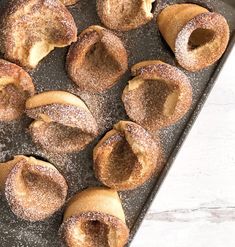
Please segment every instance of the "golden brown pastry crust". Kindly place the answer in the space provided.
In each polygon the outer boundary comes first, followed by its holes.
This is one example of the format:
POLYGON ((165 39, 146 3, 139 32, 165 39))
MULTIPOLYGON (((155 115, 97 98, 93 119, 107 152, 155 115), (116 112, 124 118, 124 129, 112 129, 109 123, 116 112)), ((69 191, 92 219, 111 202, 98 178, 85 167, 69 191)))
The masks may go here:
POLYGON ((100 92, 106 90, 114 85, 117 81, 126 71, 128 67, 127 54, 126 50, 122 42, 118 37, 108 30, 103 28, 99 26, 91 26, 79 34, 78 41, 71 46, 68 53, 66 62, 67 66, 67 70, 70 77, 79 87, 82 90, 93 92, 100 92))
POLYGON ((113 247, 124 247, 128 239, 129 231, 125 222, 125 217, 119 197, 115 190, 104 188, 89 188, 75 195, 70 201, 64 215, 64 220, 60 230, 62 236, 64 241, 68 247, 84 247, 89 246, 98 247, 102 246, 113 247))
POLYGON ((78 1, 79 0, 59 0, 66 6, 68 6, 76 4, 78 1))
POLYGON ((34 97, 28 99, 26 103, 26 112, 29 117, 36 119, 30 126, 30 132, 35 143, 39 144, 42 148, 52 152, 61 153, 68 153, 78 151, 84 148, 87 144, 93 140, 98 131, 98 129, 96 121, 83 101, 75 95, 62 91, 48 91, 34 96, 34 97))
POLYGON ((4 193, 8 203, 11 209, 16 216, 27 221, 40 221, 50 216, 62 207, 65 201, 67 194, 67 184, 64 178, 54 166, 46 162, 38 160, 32 157, 28 157, 21 155, 16 155, 13 160, 0 164, 0 188, 4 193))
POLYGON ((103 24, 109 28, 122 31, 126 31, 137 28, 149 22, 153 18, 153 14, 151 12, 152 8, 152 4, 156 0, 118 0, 120 1, 112 0, 97 0, 97 11, 100 18, 103 24))
POLYGON ((132 73, 134 77, 125 88, 123 92, 122 98, 127 114, 131 119, 147 129, 153 131, 174 124, 185 115, 191 106, 192 98, 192 89, 189 80, 185 74, 174 66, 158 61, 152 60, 154 61, 145 61, 137 64, 132 67, 132 73))
POLYGON ((167 43, 175 54, 177 60, 181 66, 190 71, 197 71, 209 66, 216 62, 223 54, 227 46, 229 39, 229 27, 225 18, 221 15, 214 12, 210 12, 206 9, 200 6, 193 4, 175 4, 167 7, 160 13, 157 19, 157 22, 159 29, 167 43))
POLYGON ((162 153, 159 140, 154 140, 150 134, 142 127, 130 121, 121 121, 116 124, 112 130, 107 133, 100 141, 95 148, 93 153, 94 167, 95 174, 99 180, 107 186, 119 190, 126 190, 133 189, 141 185, 145 182, 155 173, 160 171, 162 167, 162 153))
POLYGON ((18 66, 2 59, 0 59, 0 121, 8 121, 15 120, 21 117, 24 112, 25 108, 25 102, 28 97, 32 96, 35 92, 34 85, 31 78, 28 73, 18 66))
POLYGON ((6 59, 14 62, 29 69, 35 68, 41 59, 45 57, 48 53, 56 47, 64 47, 69 45, 77 40, 77 29, 72 16, 65 6, 60 1, 40 0, 19 0, 9 3, 9 6, 2 19, 1 34, 1 50, 4 54, 6 59))

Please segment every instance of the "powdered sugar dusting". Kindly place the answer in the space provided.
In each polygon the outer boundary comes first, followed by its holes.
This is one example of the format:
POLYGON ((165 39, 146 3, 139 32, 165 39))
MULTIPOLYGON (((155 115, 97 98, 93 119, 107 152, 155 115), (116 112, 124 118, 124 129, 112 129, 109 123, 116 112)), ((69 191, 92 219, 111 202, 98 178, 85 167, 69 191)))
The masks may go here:
MULTIPOLYGON (((78 91, 75 85, 68 77, 65 71, 65 59, 68 48, 57 49, 52 52, 42 61, 37 69, 31 73, 34 80, 37 91, 51 90, 55 89, 60 90, 65 90, 79 95, 89 107, 93 115, 97 121, 100 129, 99 136, 82 151, 78 153, 66 155, 49 153, 38 149, 33 143, 28 130, 28 126, 33 121, 25 116, 20 120, 10 123, 0 123, 0 161, 2 162, 10 159, 13 155, 20 154, 37 156, 49 161, 56 166, 61 173, 65 176, 69 186, 69 193, 68 198, 73 195, 78 191, 89 186, 101 185, 94 176, 92 165, 92 152, 94 147, 98 141, 107 130, 111 129, 113 124, 120 120, 127 119, 121 99, 122 92, 127 83, 131 78, 130 72, 127 72, 113 88, 101 94, 91 94, 78 91)), ((58 236, 58 230, 62 220, 62 210, 49 219, 43 222, 34 223, 30 223, 17 219, 11 212, 3 196, 0 199, 0 217, 1 221, 0 230, 0 241, 2 246, 21 247, 57 247, 62 244, 58 236)), ((129 59, 129 66, 143 60, 154 59, 160 59, 173 65, 176 64, 173 54, 161 37, 156 25, 155 19, 148 24, 138 29, 125 33, 116 33, 123 41, 128 51, 129 59)), ((177 142, 192 112, 203 92, 208 81, 214 71, 215 66, 211 67, 198 73, 190 73, 183 70, 189 77, 193 88, 193 104, 189 113, 179 122, 175 125, 161 131, 161 141, 164 146, 166 160, 177 142)), ((142 208, 157 180, 156 176, 141 187, 132 191, 119 193, 121 197, 127 218, 128 227, 132 228, 137 219, 142 208)), ((100 24, 96 11, 96 0, 90 0, 88 1, 80 1, 74 6, 69 8, 75 19, 79 32, 84 29, 93 24, 100 24)), ((205 2, 215 5, 217 10, 227 17, 231 30, 234 30, 235 22, 231 9, 223 5, 222 1, 209 0, 205 2)), ((169 0, 162 0, 157 3, 156 15, 163 5, 170 4, 183 1, 169 0)))

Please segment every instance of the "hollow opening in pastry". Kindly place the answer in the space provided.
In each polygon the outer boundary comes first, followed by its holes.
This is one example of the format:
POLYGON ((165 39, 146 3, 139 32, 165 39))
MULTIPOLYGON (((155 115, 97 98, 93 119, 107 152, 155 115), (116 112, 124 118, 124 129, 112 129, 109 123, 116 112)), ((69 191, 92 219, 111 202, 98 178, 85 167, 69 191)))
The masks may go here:
POLYGON ((131 22, 134 17, 138 12, 139 11, 142 4, 141 1, 137 0, 121 0, 123 1, 110 0, 110 5, 111 7, 110 12, 113 12, 113 15, 121 21, 121 20, 125 22, 131 22))
POLYGON ((179 98, 179 89, 171 84, 163 80, 147 80, 139 86, 137 90, 134 90, 133 96, 133 103, 135 104, 135 108, 139 110, 140 117, 144 120, 149 121, 153 121, 164 116, 168 117, 174 114, 175 109, 179 98))
POLYGON ((114 183, 119 183, 128 180, 137 164, 139 164, 136 154, 134 154, 131 147, 127 141, 123 138, 117 142, 116 141, 113 147, 112 146, 112 151, 107 161, 108 163, 106 166, 106 171, 108 179, 108 180, 113 182, 114 183))
POLYGON ((61 123, 52 122, 48 123, 44 122, 45 123, 38 125, 40 126, 33 127, 33 131, 34 137, 38 143, 39 142, 42 147, 48 150, 52 150, 51 147, 52 145, 55 152, 65 152, 66 150, 70 151, 82 149, 85 145, 89 143, 93 138, 90 134, 83 131, 78 128, 76 128, 60 124, 61 123))
POLYGON ((190 36, 188 44, 189 50, 193 50, 203 46, 213 41, 214 40, 216 35, 214 30, 200 28, 196 28, 198 29, 194 30, 190 36))
POLYGON ((85 236, 85 240, 82 246, 86 246, 101 247, 99 246, 106 247, 111 247, 113 246, 109 244, 109 236, 108 238, 109 233, 109 229, 110 227, 106 224, 100 221, 96 220, 89 220, 91 221, 86 221, 81 224, 81 230, 84 232, 85 236))
POLYGON ((147 14, 152 12, 153 5, 153 0, 123 0, 119 1, 113 0, 109 0, 109 4, 110 8, 109 10, 109 14, 115 16, 117 21, 121 24, 122 23, 126 24, 130 24, 136 17, 142 8, 146 13, 147 14))
POLYGON ((14 190, 16 205, 12 205, 17 209, 18 205, 24 210, 26 217, 32 217, 31 214, 37 214, 38 211, 40 211, 40 215, 46 216, 52 214, 50 213, 57 209, 58 205, 61 205, 64 199, 60 185, 53 181, 49 175, 45 175, 45 173, 40 173, 40 167, 36 168, 29 167, 32 165, 25 165, 21 170, 17 171, 14 181, 12 181, 12 186, 14 190))
MULTIPOLYGON (((86 54, 83 66, 85 71, 88 71, 88 73, 94 76, 104 77, 104 79, 113 74, 120 69, 118 64, 116 60, 110 55, 105 46, 102 42, 97 42, 99 43, 94 44, 91 48, 86 54)), ((90 78, 90 76, 87 77, 90 78)))

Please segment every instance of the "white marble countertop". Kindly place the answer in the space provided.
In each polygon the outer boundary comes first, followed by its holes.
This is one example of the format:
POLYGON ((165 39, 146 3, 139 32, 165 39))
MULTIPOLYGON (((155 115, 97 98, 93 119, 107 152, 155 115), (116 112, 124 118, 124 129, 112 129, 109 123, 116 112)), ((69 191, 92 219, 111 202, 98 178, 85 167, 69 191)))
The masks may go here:
POLYGON ((184 144, 163 185, 159 191, 144 221, 131 246, 136 247, 219 247, 235 247, 235 73, 235 46, 222 71, 216 84, 194 126, 184 144))

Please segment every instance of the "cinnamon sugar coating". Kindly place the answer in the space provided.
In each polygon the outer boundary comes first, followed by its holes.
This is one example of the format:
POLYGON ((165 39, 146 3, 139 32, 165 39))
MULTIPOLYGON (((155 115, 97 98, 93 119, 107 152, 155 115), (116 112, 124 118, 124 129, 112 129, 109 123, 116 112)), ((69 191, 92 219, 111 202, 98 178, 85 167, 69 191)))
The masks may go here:
POLYGON ((77 0, 59 0, 66 6, 68 6, 73 5, 79 1, 77 0))
POLYGON ((152 5, 156 0, 118 0, 120 1, 112 0, 97 0, 97 11, 100 18, 103 24, 109 28, 122 31, 126 31, 137 28, 149 22, 153 18, 152 9, 152 5))
POLYGON ((128 67, 127 54, 126 50, 121 40, 115 35, 110 31, 99 26, 91 26, 79 34, 78 41, 71 46, 68 53, 66 63, 67 67, 67 71, 71 79, 78 85, 81 90, 92 92, 100 92, 106 90, 114 85, 118 80, 126 71, 128 67))
POLYGON ((166 7, 159 15, 157 21, 159 29, 167 43, 175 54, 177 60, 181 66, 190 71, 197 71, 207 67, 215 63, 223 54, 228 44, 230 34, 229 33, 229 27, 225 18, 218 13, 210 12, 206 9, 198 5, 192 4, 176 4, 166 7))
POLYGON ((192 102, 192 89, 189 80, 185 74, 175 67, 160 61, 156 61, 145 61, 135 65, 132 68, 132 73, 134 77, 127 85, 123 92, 122 98, 127 114, 131 119, 147 129, 153 131, 174 124, 186 114, 190 107, 192 102))
POLYGON ((49 0, 19 0, 10 2, 6 11, 2 18, 1 33, 0 32, 1 40, 1 50, 4 54, 6 59, 14 62, 29 69, 35 68, 40 61, 42 59, 51 51, 56 47, 65 47, 76 41, 77 37, 77 29, 72 16, 65 6, 58 0, 53 1, 49 0))
POLYGON ((35 92, 34 85, 31 78, 28 73, 18 66, 2 59, 0 59, 0 121, 8 121, 15 120, 21 117, 24 112, 25 108, 25 102, 28 97, 32 96, 35 92))
POLYGON ((141 185, 155 173, 160 171, 162 167, 162 153, 159 140, 154 140, 152 136, 142 127, 130 121, 121 121, 115 125, 113 129, 106 134, 95 147, 93 155, 95 173, 98 179, 107 186, 119 190, 126 190, 133 189, 141 185))
POLYGON ((76 96, 66 92, 60 91, 48 91, 50 92, 45 92, 30 99, 26 102, 26 112, 29 117, 36 119, 30 126, 30 132, 35 143, 39 144, 42 148, 55 153, 69 153, 79 151, 92 141, 97 133, 98 129, 96 121, 84 103, 76 96), (79 105, 75 105, 75 102, 60 102, 55 100, 61 95, 59 94, 75 98, 82 103, 79 105), (40 96, 40 101, 37 107, 29 107, 29 102, 36 101, 38 96, 40 96), (51 102, 43 105, 44 99, 50 98, 54 98, 55 103, 51 102))
POLYGON ((90 188, 75 195, 70 201, 64 215, 64 220, 60 229, 60 233, 67 247, 87 247, 91 246, 96 247, 124 247, 128 239, 129 231, 126 225, 123 211, 120 200, 116 191, 104 188, 90 188))
POLYGON ((0 182, 1 188, 4 192, 8 203, 13 213, 18 217, 25 220, 34 222, 43 220, 49 217, 63 206, 67 195, 67 184, 64 178, 54 166, 49 163, 38 160, 32 157, 28 157, 19 155, 14 157, 14 159, 0 165, 1 176, 0 177, 1 181, 0 182))

